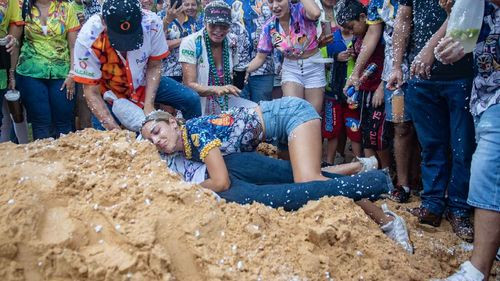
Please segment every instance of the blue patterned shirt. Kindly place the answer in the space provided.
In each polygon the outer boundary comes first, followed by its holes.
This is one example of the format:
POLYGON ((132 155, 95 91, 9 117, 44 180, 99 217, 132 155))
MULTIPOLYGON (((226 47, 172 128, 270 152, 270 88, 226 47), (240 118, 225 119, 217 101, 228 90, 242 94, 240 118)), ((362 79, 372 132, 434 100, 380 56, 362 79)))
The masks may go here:
POLYGON ((191 159, 195 161, 203 161, 211 149, 218 147, 223 155, 239 152, 247 152, 254 151, 261 141, 263 137, 263 127, 257 113, 254 108, 233 108, 226 112, 218 115, 210 115, 192 119, 187 121, 183 133, 183 137, 185 145, 185 154, 187 159, 191 159))
POLYGON ((485 9, 485 14, 482 28, 478 42, 474 51, 474 60, 475 80, 474 78, 471 99, 471 113, 476 117, 493 105, 500 104, 500 63, 499 59, 500 51, 500 11, 499 7, 489 2, 486 2, 485 9))

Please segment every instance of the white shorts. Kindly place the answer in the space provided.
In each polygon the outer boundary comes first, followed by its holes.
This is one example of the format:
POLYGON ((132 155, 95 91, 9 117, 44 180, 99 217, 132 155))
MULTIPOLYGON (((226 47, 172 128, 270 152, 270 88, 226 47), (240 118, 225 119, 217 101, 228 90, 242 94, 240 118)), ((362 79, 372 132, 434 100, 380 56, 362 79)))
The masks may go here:
POLYGON ((282 67, 282 76, 281 83, 282 85, 287 82, 294 82, 300 84, 307 89, 318 88, 322 88, 326 86, 325 70, 325 66, 324 61, 320 52, 317 52, 316 54, 306 59, 292 60, 285 58, 282 67))

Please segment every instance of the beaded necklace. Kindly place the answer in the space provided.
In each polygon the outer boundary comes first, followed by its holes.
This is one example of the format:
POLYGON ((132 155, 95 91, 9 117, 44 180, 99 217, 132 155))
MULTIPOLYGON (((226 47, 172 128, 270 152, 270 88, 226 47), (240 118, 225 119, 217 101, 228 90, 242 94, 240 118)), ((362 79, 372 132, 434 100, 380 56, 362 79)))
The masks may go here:
MULTIPOLYGON (((205 44, 207 48, 207 54, 209 65, 209 84, 213 86, 218 86, 231 85, 232 81, 229 58, 229 49, 226 37, 223 42, 223 81, 221 81, 220 77, 217 72, 217 68, 216 68, 209 37, 207 32, 205 29, 204 34, 205 44)), ((219 105, 222 111, 226 111, 229 109, 228 102, 229 98, 227 94, 222 97, 218 97, 212 96, 212 102, 216 101, 219 105)), ((213 105, 213 114, 215 111, 215 104, 211 104, 213 105)))
POLYGON ((187 129, 186 128, 184 124, 182 127, 181 125, 181 130, 182 134, 181 134, 183 142, 184 148, 184 153, 187 160, 188 158, 188 160, 192 158, 192 153, 191 146, 188 139, 187 129))

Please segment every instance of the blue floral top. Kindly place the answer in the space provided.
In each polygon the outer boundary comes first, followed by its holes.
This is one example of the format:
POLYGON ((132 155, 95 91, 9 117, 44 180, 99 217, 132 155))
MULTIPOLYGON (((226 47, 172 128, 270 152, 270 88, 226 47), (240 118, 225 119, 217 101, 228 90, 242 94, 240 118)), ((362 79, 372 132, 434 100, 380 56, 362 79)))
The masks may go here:
POLYGON ((253 108, 234 108, 226 112, 218 115, 210 115, 192 119, 187 121, 183 130, 183 138, 185 149, 185 154, 187 159, 192 159, 196 161, 203 161, 211 149, 218 147, 223 155, 239 152, 245 152, 254 151, 263 138, 263 127, 258 115, 253 108))

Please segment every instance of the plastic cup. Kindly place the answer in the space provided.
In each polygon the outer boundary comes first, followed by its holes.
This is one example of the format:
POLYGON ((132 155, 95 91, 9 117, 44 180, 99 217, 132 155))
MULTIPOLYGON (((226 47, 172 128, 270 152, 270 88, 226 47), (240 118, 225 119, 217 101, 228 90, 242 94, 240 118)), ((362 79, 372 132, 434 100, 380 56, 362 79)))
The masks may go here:
POLYGON ((15 123, 20 123, 24 121, 23 109, 20 100, 20 92, 16 90, 10 90, 5 93, 5 98, 7 101, 9 110, 15 123))

